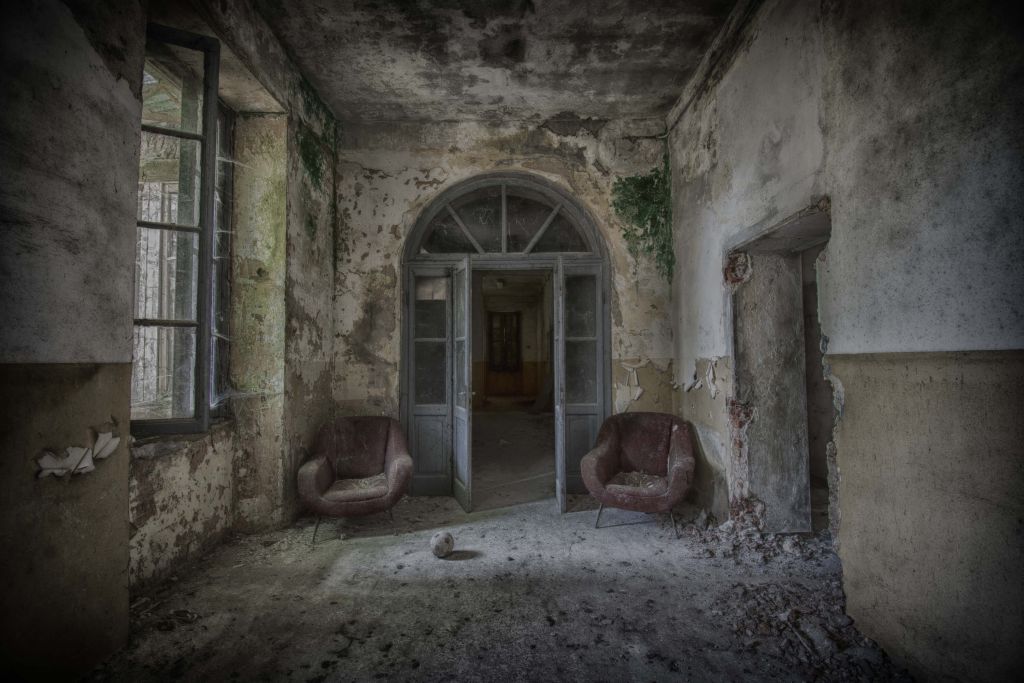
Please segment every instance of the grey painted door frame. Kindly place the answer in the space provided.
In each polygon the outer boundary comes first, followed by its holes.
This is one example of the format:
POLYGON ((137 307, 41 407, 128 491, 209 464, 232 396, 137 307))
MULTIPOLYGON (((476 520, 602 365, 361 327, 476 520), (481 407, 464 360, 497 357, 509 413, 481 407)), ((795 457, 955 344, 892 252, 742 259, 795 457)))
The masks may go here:
MULTIPOLYGON (((606 248, 590 215, 563 189, 543 179, 524 173, 492 173, 470 179, 443 191, 421 215, 407 239, 402 270, 402 322, 400 380, 400 414, 414 460, 413 493, 417 495, 452 495, 456 490, 454 466, 457 427, 456 402, 455 341, 453 296, 461 294, 455 291, 455 271, 465 267, 466 287, 462 295, 468 296, 473 271, 540 270, 551 273, 554 293, 556 444, 557 501, 560 512, 565 510, 565 493, 584 493, 577 459, 591 447, 601 422, 609 413, 611 405, 610 318, 609 296, 610 274, 606 248), (419 254, 419 246, 433 219, 459 196, 496 184, 522 187, 547 194, 575 223, 591 247, 589 252, 523 253, 419 254), (596 291, 595 400, 584 405, 565 404, 564 285, 566 274, 593 277, 596 291), (416 279, 422 277, 448 277, 448 285, 445 308, 448 324, 445 358, 447 373, 444 404, 416 405, 415 343, 416 279)), ((471 506, 471 490, 459 495, 465 506, 471 506)), ((467 429, 471 415, 464 416, 467 429)))

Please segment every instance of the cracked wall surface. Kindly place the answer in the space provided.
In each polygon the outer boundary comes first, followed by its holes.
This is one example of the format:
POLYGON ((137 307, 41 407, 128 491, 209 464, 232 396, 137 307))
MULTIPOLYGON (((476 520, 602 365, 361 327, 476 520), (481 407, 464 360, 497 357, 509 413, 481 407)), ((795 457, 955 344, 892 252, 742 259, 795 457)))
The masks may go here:
POLYGON ((595 0, 585 3, 562 0, 493 2, 489 0, 421 0, 414 2, 309 3, 298 0, 257 0, 256 5, 273 23, 282 40, 339 116, 346 120, 468 120, 499 121, 537 116, 547 118, 565 112, 569 122, 573 116, 613 118, 659 115, 671 104, 735 0, 717 0, 681 3, 673 0, 595 0))
POLYGON ((621 226, 610 207, 610 189, 615 177, 647 170, 661 162, 663 149, 661 121, 647 119, 630 120, 584 121, 565 127, 550 122, 493 124, 474 122, 344 124, 339 139, 337 209, 338 214, 335 318, 335 398, 341 412, 387 414, 398 418, 401 320, 401 256, 405 238, 422 210, 444 189, 459 181, 493 170, 515 170, 536 174, 565 188, 591 213, 608 248, 611 262, 611 351, 614 383, 613 402, 621 409, 671 410, 671 328, 668 285, 654 272, 653 262, 629 256, 621 236, 621 226), (634 379, 627 366, 636 367, 634 379))
POLYGON ((148 582, 165 577, 185 563, 192 561, 221 541, 234 522, 233 457, 238 447, 234 425, 228 422, 214 424, 206 435, 178 440, 161 439, 133 448, 130 470, 129 505, 130 532, 128 579, 134 590, 139 590, 148 582))
POLYGON ((173 441, 159 448, 137 448, 138 464, 132 468, 131 521, 141 529, 132 544, 132 585, 160 579, 221 537, 225 528, 252 531, 288 523, 297 512, 295 474, 316 429, 334 413, 331 395, 334 234, 334 117, 308 82, 289 60, 267 24, 247 2, 198 3, 199 15, 183 10, 180 3, 168 2, 151 5, 151 13, 162 21, 220 38, 231 69, 223 79, 229 93, 242 92, 231 104, 267 108, 270 112, 239 109, 235 124, 233 205, 230 391, 230 418, 198 443, 173 441), (206 464, 190 477, 182 474, 199 458, 206 464), (240 74, 247 67, 259 76, 240 74))
POLYGON ((0 536, 5 546, 0 566, 0 659, 8 676, 29 679, 67 678, 78 674, 125 644, 128 634, 128 438, 131 366, 132 300, 144 17, 137 3, 39 1, 8 6, 0 26, 0 94, 4 111, 0 121, 0 286, 4 323, 0 332, 0 440, 4 455, 0 463, 0 536), (36 458, 44 449, 59 452, 71 445, 92 443, 92 427, 113 421, 121 440, 116 450, 87 473, 37 479, 36 458))
MULTIPOLYGON (((684 388, 676 406, 700 433, 709 479, 725 474, 711 500, 744 488, 736 463, 748 467, 763 454, 747 447, 741 417, 757 422, 759 405, 743 405, 739 378, 720 372, 725 399, 712 397, 702 378, 711 360, 734 362, 732 288, 744 279, 743 264, 727 261, 728 251, 830 199, 831 237, 817 267, 818 311, 825 354, 822 372, 832 388, 840 438, 826 450, 832 524, 837 533, 851 615, 920 676, 935 676, 951 671, 970 679, 998 678, 1020 663, 986 658, 979 649, 937 648, 932 624, 942 623, 945 642, 973 642, 981 631, 1005 653, 1021 651, 1010 630, 991 630, 984 605, 999 601, 1006 578, 996 573, 988 589, 976 590, 967 574, 1018 565, 1020 546, 997 541, 1016 510, 973 497, 975 487, 1000 491, 1012 459, 1013 430, 1000 417, 1008 388, 977 367, 963 368, 945 352, 1021 348, 1024 344, 1022 253, 1024 249, 1022 143, 1021 52, 1014 47, 1020 24, 1003 5, 977 13, 957 2, 823 3, 770 1, 740 3, 702 66, 669 116, 677 269, 673 292, 677 383, 684 388), (949 415, 963 431, 957 438, 982 445, 993 462, 970 486, 945 486, 945 503, 906 485, 952 467, 947 438, 917 422, 920 396, 905 404, 896 398, 916 387, 929 397, 938 389, 921 385, 926 368, 983 385, 963 395, 965 413, 992 411, 991 418, 971 422, 949 415), (948 556, 930 541, 939 528, 967 526, 986 550, 961 552, 961 566, 946 567, 948 556), (894 358, 908 374, 889 386, 876 380, 877 364, 894 358), (937 587, 926 604, 916 590, 903 591, 913 580, 937 587), (885 551, 875 542, 900 528, 899 550, 885 551), (886 406, 886 428, 880 425, 873 405, 886 406), (874 579, 894 588, 880 598, 874 579), (954 596, 969 593, 975 598, 969 606, 954 596), (866 412, 851 419, 851 404, 866 412), (882 502, 871 513, 866 501, 882 502), (885 566, 884 577, 870 567, 885 566)), ((994 356, 989 362, 1015 374, 1016 361, 994 356)), ((1019 614, 1019 595, 1008 593, 1019 614)))

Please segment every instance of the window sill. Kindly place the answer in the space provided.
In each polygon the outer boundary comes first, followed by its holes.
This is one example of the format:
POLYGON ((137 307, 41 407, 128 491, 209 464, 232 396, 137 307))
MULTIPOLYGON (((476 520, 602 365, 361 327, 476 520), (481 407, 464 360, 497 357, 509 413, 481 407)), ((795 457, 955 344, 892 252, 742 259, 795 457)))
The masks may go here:
POLYGON ((131 443, 131 455, 133 459, 155 459, 170 456, 181 452, 187 449, 192 445, 206 439, 217 439, 234 430, 236 424, 234 418, 217 418, 212 421, 208 430, 204 432, 189 434, 156 435, 133 439, 131 443))

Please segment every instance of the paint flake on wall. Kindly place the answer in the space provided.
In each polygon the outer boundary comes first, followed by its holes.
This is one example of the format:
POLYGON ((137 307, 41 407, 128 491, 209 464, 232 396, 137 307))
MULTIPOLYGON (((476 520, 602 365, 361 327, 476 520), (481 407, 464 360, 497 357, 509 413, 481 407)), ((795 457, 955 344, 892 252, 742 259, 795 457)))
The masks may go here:
POLYGON ((61 456, 47 449, 35 459, 40 469, 36 477, 41 478, 50 475, 61 477, 67 474, 83 474, 95 470, 95 461, 107 458, 115 451, 120 442, 120 437, 115 435, 111 430, 97 433, 93 446, 88 447, 74 446, 67 447, 61 456))

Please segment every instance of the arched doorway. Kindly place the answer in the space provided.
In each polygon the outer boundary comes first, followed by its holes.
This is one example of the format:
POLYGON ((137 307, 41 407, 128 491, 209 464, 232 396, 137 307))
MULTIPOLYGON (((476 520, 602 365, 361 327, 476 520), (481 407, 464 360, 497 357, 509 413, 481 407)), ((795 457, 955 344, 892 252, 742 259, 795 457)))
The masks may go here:
MULTIPOLYGON (((445 190, 424 210, 407 239, 403 256, 402 414, 414 459, 413 492, 418 495, 454 495, 467 511, 473 508, 472 422, 473 418, 474 274, 542 275, 551 287, 551 407, 554 418, 555 497, 560 511, 565 511, 566 493, 584 493, 578 462, 595 441, 598 430, 610 407, 610 321, 608 301, 608 261, 605 246, 590 215, 562 188, 528 173, 484 173, 445 190)), ((478 324, 477 336, 485 330, 478 324)))

